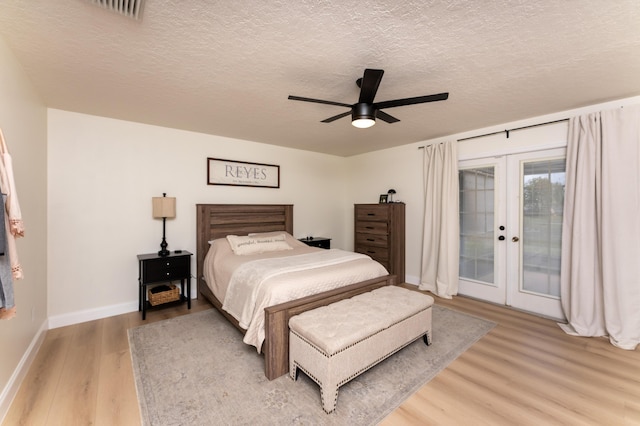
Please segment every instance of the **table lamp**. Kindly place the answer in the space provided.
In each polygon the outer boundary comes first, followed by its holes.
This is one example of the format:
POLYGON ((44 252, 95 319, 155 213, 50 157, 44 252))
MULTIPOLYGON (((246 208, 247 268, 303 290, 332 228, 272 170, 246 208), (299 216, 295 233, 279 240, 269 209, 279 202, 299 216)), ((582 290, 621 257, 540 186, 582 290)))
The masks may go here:
POLYGON ((389 189, 388 192, 388 201, 389 203, 393 203, 394 202, 393 199, 394 194, 396 194, 396 190, 394 189, 389 189))
POLYGON ((158 253, 159 256, 167 256, 171 253, 167 249, 168 245, 165 238, 165 227, 167 218, 175 218, 176 214, 176 197, 166 197, 166 193, 163 193, 163 197, 153 197, 152 202, 153 218, 162 218, 163 222, 163 233, 161 245, 161 249, 158 253))

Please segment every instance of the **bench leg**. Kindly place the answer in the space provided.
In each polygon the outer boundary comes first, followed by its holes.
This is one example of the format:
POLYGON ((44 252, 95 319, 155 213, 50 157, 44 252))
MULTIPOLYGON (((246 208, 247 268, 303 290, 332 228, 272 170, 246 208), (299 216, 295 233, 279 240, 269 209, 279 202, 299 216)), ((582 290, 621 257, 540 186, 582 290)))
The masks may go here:
POLYGON ((293 381, 297 381, 298 374, 298 370, 297 366, 293 363, 291 363, 290 366, 290 377, 293 381))
POLYGON ((431 339, 430 334, 428 331, 423 337, 423 339, 424 343, 428 346, 430 346, 432 343, 431 339))
POLYGON ((321 396, 322 404, 324 411, 328 414, 334 411, 336 407, 338 394, 338 386, 333 386, 323 385, 321 388, 321 396))

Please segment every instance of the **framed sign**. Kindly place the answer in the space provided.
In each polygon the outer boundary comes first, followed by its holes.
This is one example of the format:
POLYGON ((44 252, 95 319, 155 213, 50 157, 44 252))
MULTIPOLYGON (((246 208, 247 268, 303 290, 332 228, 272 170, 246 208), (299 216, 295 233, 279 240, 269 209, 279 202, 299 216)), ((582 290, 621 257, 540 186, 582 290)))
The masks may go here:
POLYGON ((219 185, 242 186, 258 187, 279 188, 280 172, 280 167, 276 165, 229 160, 213 158, 207 158, 207 185, 219 185))

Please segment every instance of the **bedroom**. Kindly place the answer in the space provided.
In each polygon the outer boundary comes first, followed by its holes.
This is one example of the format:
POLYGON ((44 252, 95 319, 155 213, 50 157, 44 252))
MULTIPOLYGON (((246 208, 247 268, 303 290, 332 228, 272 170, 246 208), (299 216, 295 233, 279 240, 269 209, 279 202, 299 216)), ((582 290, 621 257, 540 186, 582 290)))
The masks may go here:
MULTIPOLYGON (((0 324, 0 336, 13 344, 4 350, 0 371, 0 382, 5 390, 46 321, 59 326, 135 310, 137 265, 135 259, 136 254, 156 251, 159 241, 162 223, 150 217, 150 198, 165 192, 177 198, 177 219, 167 221, 167 238, 171 250, 195 247, 195 203, 200 202, 293 202, 296 206, 296 236, 329 235, 337 247, 349 248, 352 244, 352 221, 353 202, 376 202, 379 195, 392 187, 398 190, 398 198, 415 207, 422 201, 420 159, 416 153, 425 140, 386 150, 344 157, 120 120, 48 107, 28 77, 25 67, 2 39, 0 45, 2 64, 0 83, 5 94, 0 101, 3 128, 16 165, 16 174, 29 237, 20 242, 21 259, 27 272, 25 280, 16 284, 20 316, 11 322, 0 324), (224 154, 223 158, 278 164, 282 171, 282 187, 278 190, 255 188, 220 188, 206 185, 206 157, 224 154)), ((565 117, 579 112, 571 107, 565 112, 542 110, 525 121, 503 120, 491 127, 451 136, 460 137, 565 117)), ((637 92, 603 96, 579 111, 592 111, 638 103, 637 92), (625 98, 610 105, 603 101, 625 98)), ((524 133, 513 133, 508 142, 527 144, 555 138, 563 128, 551 126, 524 133)), ((409 281, 417 279, 419 268, 419 232, 407 234, 407 273, 409 281)), ((507 141, 503 135, 490 138, 489 145, 467 143, 468 150, 495 150, 507 141)), ((408 229, 420 221, 420 209, 412 208, 407 211, 408 229)), ((321 120, 307 110, 305 118, 321 120)), ((343 76, 351 84, 351 76, 343 76)), ((638 68, 629 68, 637 75, 638 68)))

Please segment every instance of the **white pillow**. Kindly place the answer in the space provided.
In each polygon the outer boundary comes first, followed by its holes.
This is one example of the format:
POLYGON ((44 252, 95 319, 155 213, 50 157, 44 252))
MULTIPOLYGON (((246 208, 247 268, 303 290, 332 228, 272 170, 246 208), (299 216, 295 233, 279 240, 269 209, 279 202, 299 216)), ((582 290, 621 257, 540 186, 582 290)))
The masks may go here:
POLYGON ((292 248, 286 241, 285 233, 266 237, 229 235, 226 237, 235 255, 243 255, 286 250, 291 250, 292 248))

